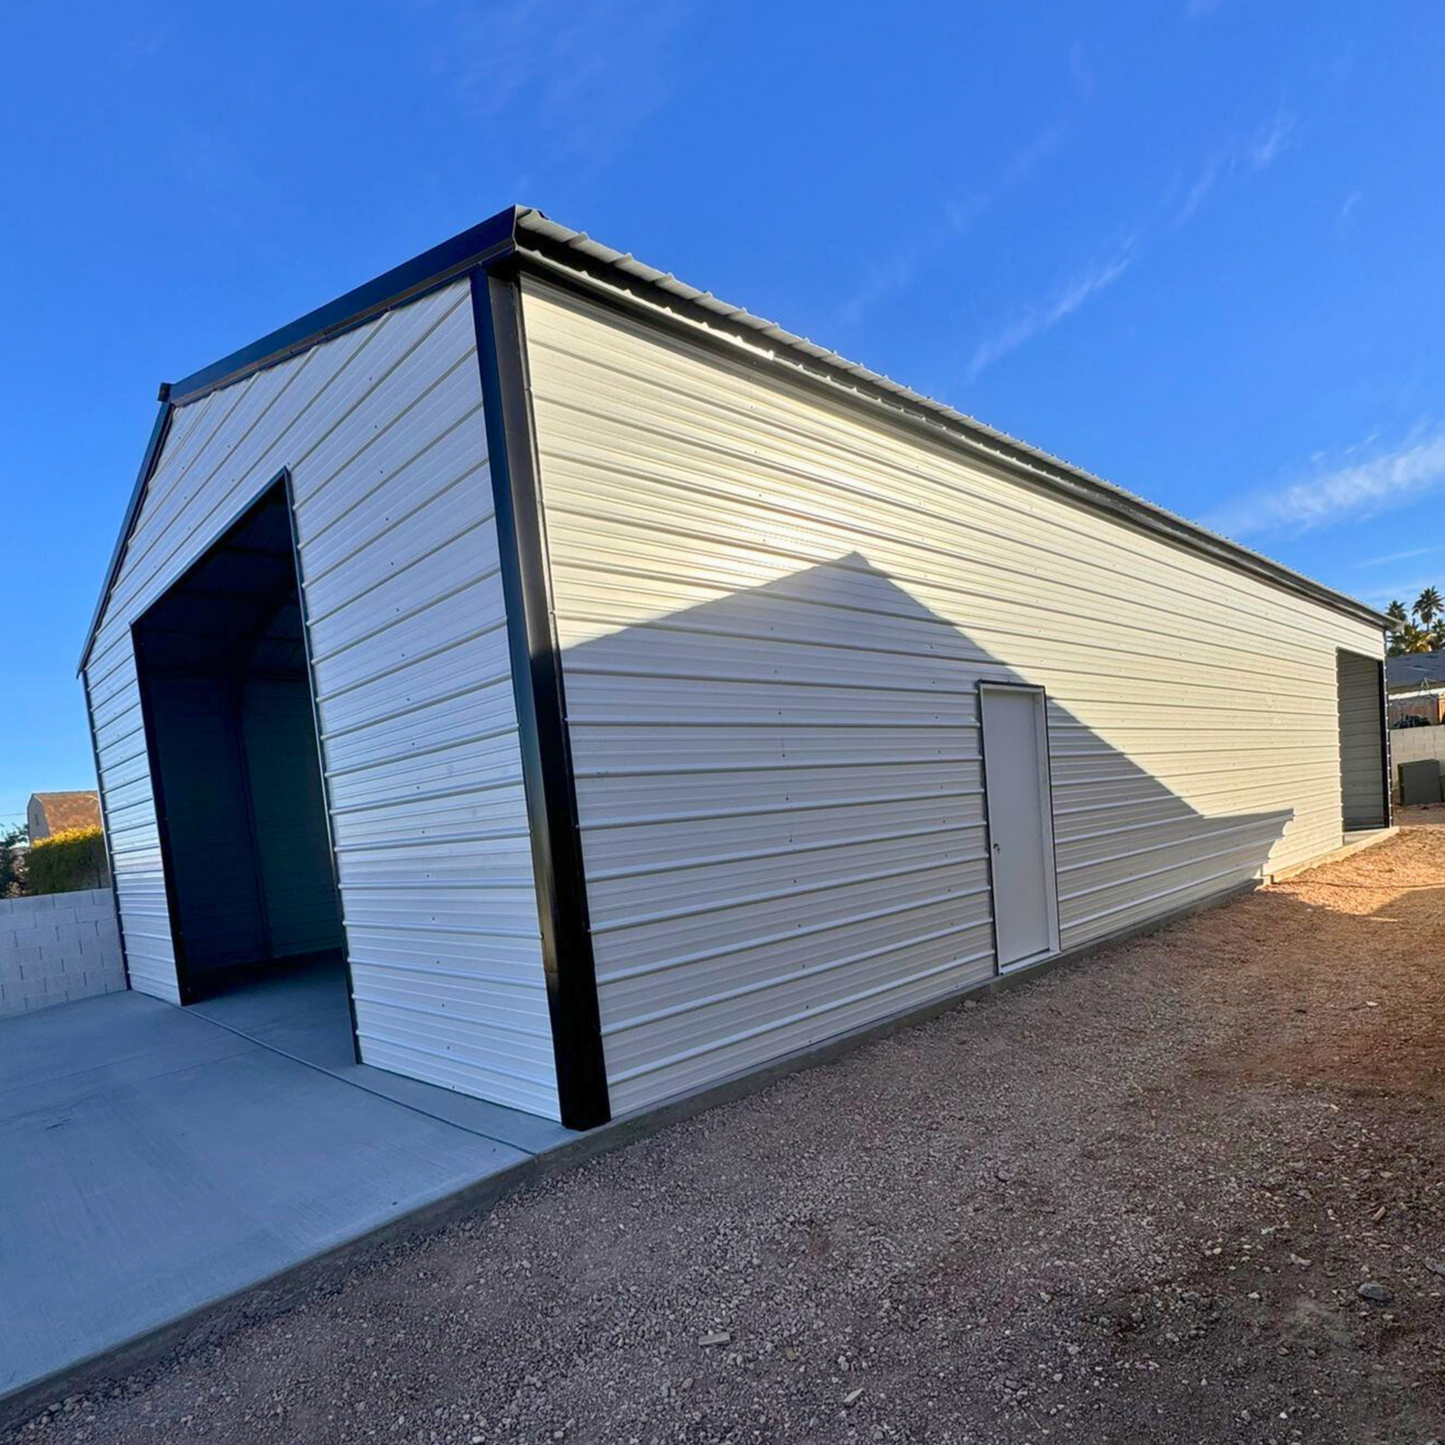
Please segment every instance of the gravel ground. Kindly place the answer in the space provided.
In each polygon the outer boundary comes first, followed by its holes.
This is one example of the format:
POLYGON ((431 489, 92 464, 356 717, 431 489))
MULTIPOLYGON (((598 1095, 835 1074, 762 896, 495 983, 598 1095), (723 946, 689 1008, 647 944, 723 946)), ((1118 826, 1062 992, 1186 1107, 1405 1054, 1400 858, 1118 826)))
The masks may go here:
POLYGON ((1445 1431, 1445 990, 1445 829, 1413 828, 1372 849, 893 1037, 682 1124, 430 1238, 400 1248, 300 1307, 98 1398, 74 1399, 10 1437, 30 1441, 460 1442, 849 1441, 1008 1442, 1079 1441, 1424 1442, 1445 1431))

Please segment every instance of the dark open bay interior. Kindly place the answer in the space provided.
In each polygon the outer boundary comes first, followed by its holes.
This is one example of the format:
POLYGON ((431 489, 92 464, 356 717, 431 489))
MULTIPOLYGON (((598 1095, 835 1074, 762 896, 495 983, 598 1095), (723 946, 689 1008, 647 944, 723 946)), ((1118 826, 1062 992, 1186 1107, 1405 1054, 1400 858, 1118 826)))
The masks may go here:
POLYGON ((289 507, 284 481, 279 481, 135 623, 134 637, 183 1003, 197 1001, 322 958, 342 959, 343 936, 323 788, 289 507))

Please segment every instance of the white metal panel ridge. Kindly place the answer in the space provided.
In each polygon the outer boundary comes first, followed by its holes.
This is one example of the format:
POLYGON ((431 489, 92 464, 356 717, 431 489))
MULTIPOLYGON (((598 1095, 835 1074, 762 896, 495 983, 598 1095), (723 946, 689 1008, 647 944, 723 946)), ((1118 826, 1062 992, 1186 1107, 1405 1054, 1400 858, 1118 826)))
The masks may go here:
POLYGON ((141 724, 129 627, 286 467, 291 473, 301 574, 318 695, 317 705, 362 1058, 376 1066, 556 1118, 557 1092, 519 760, 469 287, 465 279, 176 410, 101 616, 84 676, 96 730, 102 798, 116 862, 116 884, 135 987, 175 1001, 178 996, 153 798, 141 724))

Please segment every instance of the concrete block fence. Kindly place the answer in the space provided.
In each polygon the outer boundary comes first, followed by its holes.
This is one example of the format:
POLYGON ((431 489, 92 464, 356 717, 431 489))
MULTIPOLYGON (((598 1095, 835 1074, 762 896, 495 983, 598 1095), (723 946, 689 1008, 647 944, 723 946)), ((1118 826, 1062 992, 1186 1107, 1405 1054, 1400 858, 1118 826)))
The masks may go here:
POLYGON ((52 1005, 123 989, 126 985, 111 890, 95 889, 26 898, 0 900, 0 1019, 52 1005))
POLYGON ((1400 799, 1400 766, 1405 763, 1427 760, 1434 761, 1441 772, 1441 786, 1445 790, 1445 726, 1429 726, 1424 727, 1389 730, 1392 766, 1392 794, 1397 803, 1400 799))

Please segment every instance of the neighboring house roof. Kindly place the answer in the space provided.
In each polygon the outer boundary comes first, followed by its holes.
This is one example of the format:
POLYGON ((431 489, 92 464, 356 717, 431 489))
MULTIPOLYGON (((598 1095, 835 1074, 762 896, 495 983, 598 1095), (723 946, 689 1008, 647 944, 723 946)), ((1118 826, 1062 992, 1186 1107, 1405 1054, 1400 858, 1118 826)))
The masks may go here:
POLYGON ((676 313, 739 345, 739 353, 786 366, 883 406, 898 416, 931 423, 938 431, 976 453, 1029 473, 1035 480, 1210 557, 1381 628, 1389 626, 1389 618, 1362 603, 1171 512, 767 321, 555 222, 536 208, 513 206, 175 384, 162 383, 159 409, 81 657, 80 668, 85 666, 150 475, 162 449, 175 408, 298 353, 484 265, 493 267, 514 257, 613 295, 638 297, 655 311, 676 313))
POLYGON ((94 790, 33 794, 26 808, 31 843, 69 829, 99 827, 101 823, 98 795, 94 790))
POLYGON ((1412 690, 1445 685, 1445 649, 1430 652, 1409 654, 1388 657, 1386 661, 1387 686, 1389 690, 1406 689, 1412 690))

